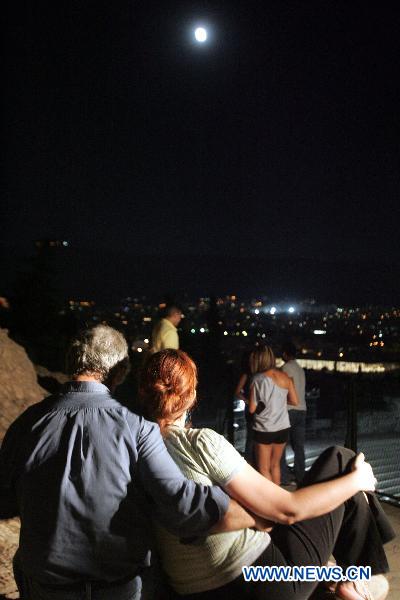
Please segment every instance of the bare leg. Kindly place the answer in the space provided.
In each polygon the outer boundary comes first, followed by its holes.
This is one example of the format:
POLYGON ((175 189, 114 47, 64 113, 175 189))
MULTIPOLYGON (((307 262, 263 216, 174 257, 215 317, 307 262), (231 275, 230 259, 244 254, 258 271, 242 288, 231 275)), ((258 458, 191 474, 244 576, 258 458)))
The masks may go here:
POLYGON ((272 480, 275 484, 280 485, 281 481, 281 476, 280 463, 283 452, 285 447, 285 443, 281 444, 271 444, 271 470, 272 480))
POLYGON ((264 444, 254 443, 257 466, 257 469, 263 476, 272 481, 271 464, 271 448, 273 447, 269 444, 264 444))

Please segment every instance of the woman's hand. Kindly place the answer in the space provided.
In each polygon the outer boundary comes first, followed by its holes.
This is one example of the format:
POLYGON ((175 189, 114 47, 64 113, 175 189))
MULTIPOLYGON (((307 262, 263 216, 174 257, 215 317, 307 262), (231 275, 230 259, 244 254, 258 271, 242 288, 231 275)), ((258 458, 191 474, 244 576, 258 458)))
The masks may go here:
POLYGON ((377 482, 372 469, 371 465, 365 461, 365 456, 361 451, 356 457, 352 466, 352 471, 356 473, 360 491, 371 492, 375 490, 375 486, 377 482))
POLYGON ((273 521, 264 518, 259 516, 254 513, 248 512, 254 517, 255 523, 253 529, 264 532, 270 532, 275 524, 273 521))

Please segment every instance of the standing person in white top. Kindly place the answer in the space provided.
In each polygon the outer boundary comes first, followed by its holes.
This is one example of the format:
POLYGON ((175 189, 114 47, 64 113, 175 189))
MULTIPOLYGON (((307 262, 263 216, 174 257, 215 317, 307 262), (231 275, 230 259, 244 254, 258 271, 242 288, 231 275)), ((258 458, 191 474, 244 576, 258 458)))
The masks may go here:
POLYGON ((179 338, 177 328, 183 316, 181 309, 176 305, 168 305, 165 310, 165 315, 155 326, 152 332, 152 344, 151 351, 154 353, 166 349, 179 349, 179 338))
MULTIPOLYGON (((299 364, 296 360, 296 348, 293 343, 289 342, 282 347, 282 357, 285 363, 282 369, 293 381, 297 394, 299 402, 297 406, 288 405, 288 410, 290 425, 289 440, 294 453, 294 474, 297 484, 301 483, 304 477, 305 471, 305 450, 306 412, 305 389, 306 382, 304 369, 299 364)), ((281 462, 281 473, 283 482, 289 482, 291 476, 286 461, 286 454, 284 450, 281 462)))

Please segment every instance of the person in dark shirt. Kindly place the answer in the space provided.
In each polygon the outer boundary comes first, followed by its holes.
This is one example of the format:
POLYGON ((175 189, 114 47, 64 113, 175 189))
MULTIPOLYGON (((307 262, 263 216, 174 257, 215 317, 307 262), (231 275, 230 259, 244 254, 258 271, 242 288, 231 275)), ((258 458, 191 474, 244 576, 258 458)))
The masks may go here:
POLYGON ((127 344, 122 334, 107 326, 100 325, 85 331, 72 342, 67 357, 67 366, 71 379, 58 394, 28 408, 9 428, 0 451, 0 518, 21 517, 21 528, 19 548, 14 561, 14 571, 21 598, 33 600, 65 600, 92 599, 135 600, 141 597, 141 574, 150 564, 149 515, 154 516, 171 531, 183 537, 201 536, 214 527, 213 532, 255 526, 255 520, 219 488, 200 485, 185 479, 166 450, 158 426, 134 414, 114 400, 110 391, 124 378, 128 361, 127 344))

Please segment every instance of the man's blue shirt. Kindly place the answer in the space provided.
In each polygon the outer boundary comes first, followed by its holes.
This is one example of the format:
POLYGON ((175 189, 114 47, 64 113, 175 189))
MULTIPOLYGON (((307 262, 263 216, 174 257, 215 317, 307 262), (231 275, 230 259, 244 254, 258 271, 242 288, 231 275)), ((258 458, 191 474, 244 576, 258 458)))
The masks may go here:
POLYGON ((203 535, 226 511, 229 499, 219 488, 209 488, 185 479, 167 452, 157 426, 134 414, 113 399, 107 387, 97 382, 70 382, 64 386, 62 392, 28 408, 12 425, 7 433, 0 451, 0 518, 21 516, 21 530, 19 554, 23 570, 44 583, 65 584, 90 580, 113 581, 136 575, 142 567, 148 565, 151 529, 149 515, 153 515, 172 531, 183 536, 203 535))

